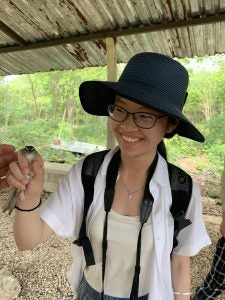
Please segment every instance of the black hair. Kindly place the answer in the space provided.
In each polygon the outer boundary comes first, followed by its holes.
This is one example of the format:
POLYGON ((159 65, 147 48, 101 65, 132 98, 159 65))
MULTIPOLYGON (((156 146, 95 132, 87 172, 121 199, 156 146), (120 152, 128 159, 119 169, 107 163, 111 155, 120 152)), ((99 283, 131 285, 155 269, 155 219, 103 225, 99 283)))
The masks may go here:
POLYGON ((162 157, 166 160, 167 160, 167 152, 165 144, 163 140, 157 145, 157 150, 162 157))
MULTIPOLYGON (((157 149, 157 150, 162 157, 167 161, 167 151, 166 146, 163 140, 158 144, 157 149)), ((177 132, 177 128, 179 125, 178 123, 178 125, 172 132, 168 133, 167 132, 164 136, 164 138, 168 138, 168 139, 173 137, 177 132)), ((178 122, 179 121, 175 118, 171 116, 169 116, 168 119, 169 119, 169 123, 173 125, 176 125, 178 122)))
POLYGON ((176 118, 169 116, 168 119, 170 124, 174 125, 178 124, 177 126, 172 132, 168 133, 165 134, 164 137, 169 139, 173 137, 177 132, 177 130, 179 126, 178 120, 176 118))

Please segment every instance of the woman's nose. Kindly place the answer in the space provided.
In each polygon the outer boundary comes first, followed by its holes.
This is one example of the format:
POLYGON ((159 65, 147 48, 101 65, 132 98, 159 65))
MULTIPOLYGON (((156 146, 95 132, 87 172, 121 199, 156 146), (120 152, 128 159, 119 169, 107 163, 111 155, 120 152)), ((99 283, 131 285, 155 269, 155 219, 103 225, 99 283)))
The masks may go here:
POLYGON ((124 128, 125 126, 127 130, 127 128, 133 128, 131 129, 136 128, 137 128, 137 126, 134 121, 133 115, 129 113, 128 113, 126 118, 121 124, 124 128))

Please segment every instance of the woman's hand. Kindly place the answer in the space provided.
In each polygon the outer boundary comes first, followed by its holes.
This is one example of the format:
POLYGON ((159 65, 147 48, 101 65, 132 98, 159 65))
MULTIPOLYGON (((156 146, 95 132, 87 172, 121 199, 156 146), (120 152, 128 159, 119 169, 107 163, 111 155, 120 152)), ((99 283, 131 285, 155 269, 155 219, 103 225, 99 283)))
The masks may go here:
POLYGON ((0 189, 8 187, 8 184, 6 178, 7 173, 9 169, 9 165, 12 161, 16 161, 17 159, 17 154, 15 151, 15 147, 11 145, 7 144, 0 144, 0 189))
POLYGON ((17 202, 21 208, 25 208, 27 209, 31 208, 36 205, 40 198, 43 189, 44 179, 44 165, 42 157, 37 153, 34 157, 32 161, 27 158, 23 151, 18 151, 18 161, 11 162, 9 166, 9 170, 7 176, 7 181, 10 187, 13 187, 20 191, 19 196, 17 202))

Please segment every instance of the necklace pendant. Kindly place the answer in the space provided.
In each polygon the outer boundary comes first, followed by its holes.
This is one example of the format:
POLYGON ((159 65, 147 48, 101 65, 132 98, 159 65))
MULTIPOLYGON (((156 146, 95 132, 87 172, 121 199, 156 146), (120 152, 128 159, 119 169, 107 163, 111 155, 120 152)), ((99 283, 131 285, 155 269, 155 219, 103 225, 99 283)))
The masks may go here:
POLYGON ((128 198, 131 199, 132 199, 132 195, 128 195, 128 198))

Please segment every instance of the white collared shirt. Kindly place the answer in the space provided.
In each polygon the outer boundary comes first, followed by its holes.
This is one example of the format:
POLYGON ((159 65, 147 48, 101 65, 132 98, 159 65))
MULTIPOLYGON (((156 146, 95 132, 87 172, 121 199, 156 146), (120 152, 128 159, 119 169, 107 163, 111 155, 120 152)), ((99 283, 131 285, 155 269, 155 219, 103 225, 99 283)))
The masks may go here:
MULTIPOLYGON (((170 208, 172 201, 167 165, 166 161, 159 155, 158 162, 149 187, 154 199, 154 203, 152 211, 152 223, 155 248, 151 274, 153 275, 149 279, 149 300, 173 300, 173 294, 171 278, 170 253, 173 241, 173 218, 170 212, 170 208)), ((62 181, 57 190, 41 208, 41 217, 55 232, 58 235, 75 239, 78 237, 83 214, 83 201, 84 193, 81 181, 81 171, 83 160, 80 160, 77 164, 72 167, 67 175, 62 181)), ((210 240, 203 221, 200 192, 197 185, 194 181, 192 195, 186 214, 186 218, 190 219, 192 224, 179 232, 178 238, 178 246, 174 249, 174 253, 185 256, 191 256, 195 255, 205 246, 210 245, 210 240)), ((87 232, 89 232, 89 227, 90 222, 99 210, 103 204, 106 174, 108 165, 113 155, 118 149, 117 147, 107 154, 96 178, 93 201, 89 209, 87 217, 87 232)), ((81 247, 72 244, 72 253, 74 260, 68 276, 73 288, 77 288, 83 272, 84 260, 81 247)))

